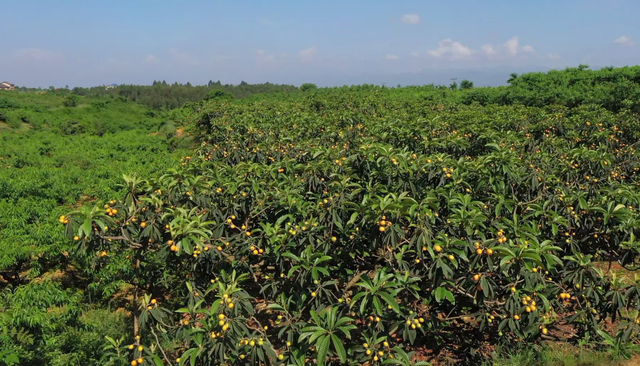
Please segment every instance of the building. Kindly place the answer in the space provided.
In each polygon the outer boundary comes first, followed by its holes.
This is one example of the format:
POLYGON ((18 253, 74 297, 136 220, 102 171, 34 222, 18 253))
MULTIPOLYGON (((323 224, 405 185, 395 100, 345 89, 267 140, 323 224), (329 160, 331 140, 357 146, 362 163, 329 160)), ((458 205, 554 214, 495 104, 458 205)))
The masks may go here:
POLYGON ((13 90, 15 89, 15 85, 5 81, 5 82, 0 83, 0 90, 13 90))

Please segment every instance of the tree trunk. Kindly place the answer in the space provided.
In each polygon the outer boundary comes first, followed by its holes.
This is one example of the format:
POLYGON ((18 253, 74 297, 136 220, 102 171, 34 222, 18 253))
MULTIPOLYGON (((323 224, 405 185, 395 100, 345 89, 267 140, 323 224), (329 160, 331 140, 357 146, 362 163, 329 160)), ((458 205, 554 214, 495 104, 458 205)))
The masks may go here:
MULTIPOLYGON (((134 338, 139 334, 138 313, 138 301, 139 281, 139 277, 136 277, 133 298, 133 310, 132 308, 133 320, 134 338)), ((136 269, 139 269, 140 265, 140 261, 138 258, 136 261, 136 269)))

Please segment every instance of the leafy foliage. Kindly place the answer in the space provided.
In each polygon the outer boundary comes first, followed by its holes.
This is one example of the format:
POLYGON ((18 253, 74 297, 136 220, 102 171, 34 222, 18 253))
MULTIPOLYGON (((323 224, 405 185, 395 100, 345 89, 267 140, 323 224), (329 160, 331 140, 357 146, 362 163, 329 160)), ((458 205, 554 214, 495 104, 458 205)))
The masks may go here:
MULTIPOLYGON (((101 107, 105 118, 118 120, 106 128, 114 132, 99 136, 93 133, 66 134, 57 126, 64 126, 66 119, 86 116, 79 121, 90 121, 91 107, 62 108, 60 96, 53 95, 7 93, 4 105, 9 109, 6 115, 13 116, 32 112, 52 122, 38 128, 21 122, 21 129, 0 129, 0 365, 67 365, 71 364, 100 365, 109 364, 103 359, 105 336, 119 338, 128 333, 131 321, 120 300, 111 295, 127 293, 114 274, 122 271, 123 264, 113 261, 104 271, 96 272, 90 260, 70 255, 74 247, 59 229, 59 217, 71 208, 84 205, 125 192, 120 185, 122 173, 138 172, 142 174, 151 174, 179 161, 180 150, 171 147, 172 139, 164 138, 161 128, 147 129, 161 124, 155 118, 145 123, 135 118, 146 119, 145 108, 131 103, 108 103, 101 107)), ((96 101, 79 98, 90 104, 96 101)))
MULTIPOLYGON (((121 272, 119 279, 133 288, 139 339, 135 344, 153 352, 129 354, 132 361, 142 357, 168 364, 298 364, 411 364, 424 361, 424 348, 442 350, 471 363, 487 357, 483 344, 514 346, 523 341, 536 343, 570 327, 578 340, 600 339, 613 344, 626 344, 638 334, 638 285, 606 276, 596 262, 609 259, 629 268, 636 266, 638 225, 638 117, 628 107, 616 112, 592 105, 538 107, 425 103, 412 89, 356 87, 217 103, 190 104, 183 111, 201 147, 163 175, 145 179, 127 177, 124 197, 72 212, 61 218, 80 255, 96 256, 95 270, 108 267, 113 258, 124 258, 131 270, 121 272), (613 321, 619 329, 607 338, 605 325, 613 321)), ((445 93, 471 93, 478 89, 445 93)))
MULTIPOLYGON (((0 304, 0 364, 176 365, 309 364, 426 365, 431 358, 452 358, 465 364, 482 363, 496 348, 507 352, 554 339, 593 345, 625 358, 636 350, 640 285, 627 274, 638 267, 639 162, 637 148, 640 132, 636 106, 637 68, 590 70, 584 66, 545 74, 512 75, 509 87, 475 88, 463 81, 453 89, 435 86, 390 88, 367 85, 230 98, 213 82, 197 100, 213 90, 214 100, 186 104, 172 112, 155 113, 138 104, 146 91, 125 87, 107 89, 112 96, 78 92, 76 107, 62 105, 69 91, 3 94, 0 103, 7 122, 0 123, 0 262, 2 273, 0 304), (612 274, 602 270, 611 264, 618 270, 612 274)), ((156 83, 152 94, 167 91, 165 83, 156 83)), ((170 108, 165 99, 153 108, 170 108)))

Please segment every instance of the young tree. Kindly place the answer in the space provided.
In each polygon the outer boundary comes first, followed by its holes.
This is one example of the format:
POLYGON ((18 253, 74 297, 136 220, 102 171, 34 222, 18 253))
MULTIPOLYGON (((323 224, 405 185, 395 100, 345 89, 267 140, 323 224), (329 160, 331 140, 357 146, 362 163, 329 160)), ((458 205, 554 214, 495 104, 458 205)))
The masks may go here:
POLYGON ((474 87, 473 82, 465 79, 461 81, 460 85, 460 89, 471 89, 474 87))
POLYGON ((315 90, 317 89, 317 85, 312 83, 305 83, 300 86, 300 90, 304 92, 315 90))
POLYGON ((471 89, 474 87, 473 82, 465 79, 461 81, 460 85, 460 89, 471 89))

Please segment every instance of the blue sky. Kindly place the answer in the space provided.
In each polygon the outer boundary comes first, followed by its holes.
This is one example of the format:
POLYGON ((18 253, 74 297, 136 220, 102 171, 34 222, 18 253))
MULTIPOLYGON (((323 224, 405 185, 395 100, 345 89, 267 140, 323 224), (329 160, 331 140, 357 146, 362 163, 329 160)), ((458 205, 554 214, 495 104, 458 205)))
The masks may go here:
POLYGON ((435 1, 381 0, 264 1, 128 0, 95 1, 81 0, 2 0, 0 28, 0 79, 27 86, 89 86, 116 83, 150 84, 153 80, 204 83, 211 79, 227 83, 252 82, 340 84, 362 75, 383 75, 393 81, 393 75, 413 73, 434 73, 438 70, 498 68, 508 75, 509 71, 529 67, 563 68, 584 63, 595 66, 636 64, 640 58, 639 0, 439 0, 435 1))

